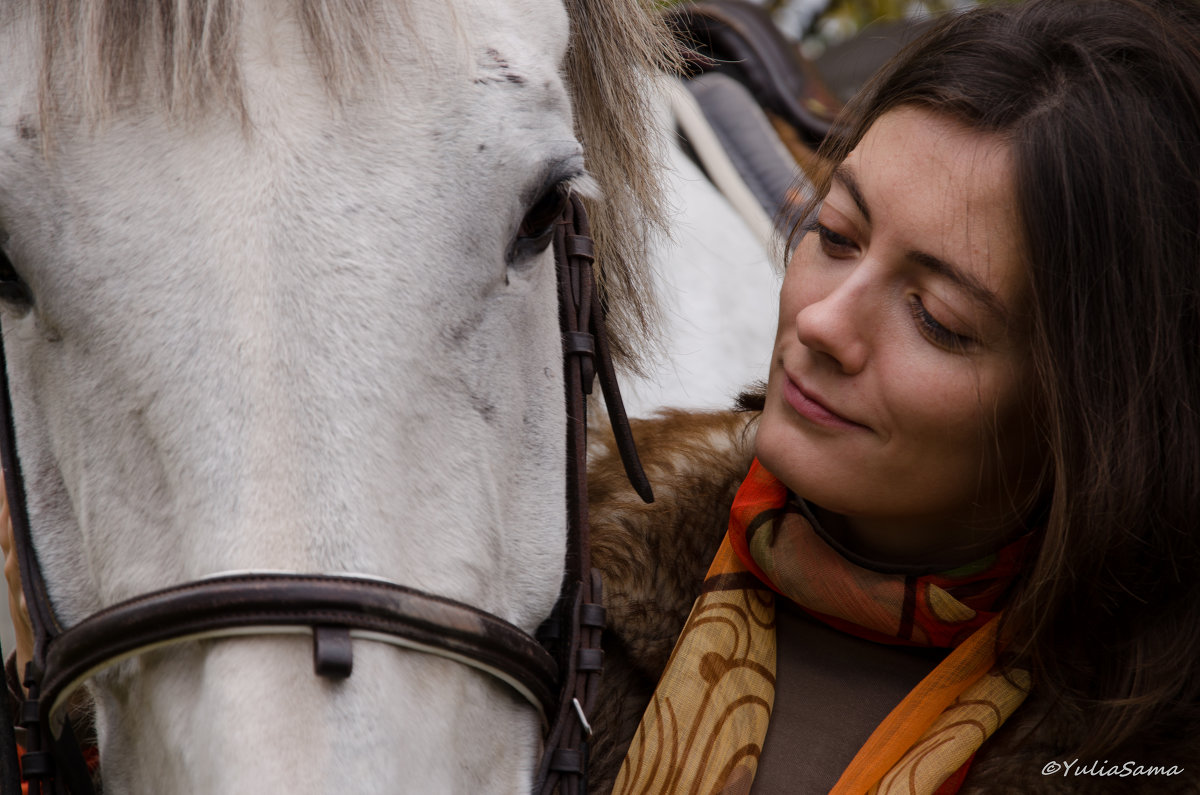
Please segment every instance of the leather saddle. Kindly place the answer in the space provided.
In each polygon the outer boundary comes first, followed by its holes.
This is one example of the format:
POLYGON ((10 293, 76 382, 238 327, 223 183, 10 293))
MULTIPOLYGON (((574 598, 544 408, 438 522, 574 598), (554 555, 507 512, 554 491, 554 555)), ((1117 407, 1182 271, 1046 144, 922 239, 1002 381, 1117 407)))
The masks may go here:
POLYGON ((795 46, 784 37, 763 8, 742 0, 709 0, 705 2, 671 7, 664 17, 678 40, 687 48, 685 55, 689 76, 712 72, 727 74, 746 87, 761 107, 794 130, 804 143, 815 148, 829 131, 842 103, 827 86, 813 64, 799 55, 795 46))
POLYGON ((673 99, 676 122, 689 154, 760 238, 774 229, 785 233, 795 219, 783 211, 795 206, 796 193, 808 190, 802 171, 814 162, 816 147, 829 131, 842 104, 809 61, 803 59, 760 6, 738 0, 713 0, 669 8, 664 17, 684 51, 685 73, 682 82, 686 97, 673 99))

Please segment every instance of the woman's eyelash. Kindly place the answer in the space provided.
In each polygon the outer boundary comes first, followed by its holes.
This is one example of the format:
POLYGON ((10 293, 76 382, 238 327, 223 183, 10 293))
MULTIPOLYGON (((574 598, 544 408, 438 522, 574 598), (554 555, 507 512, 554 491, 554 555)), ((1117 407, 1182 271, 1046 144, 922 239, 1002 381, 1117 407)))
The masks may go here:
POLYGON ((846 250, 854 247, 854 242, 848 238, 832 230, 828 227, 818 222, 814 222, 813 228, 817 233, 823 247, 830 249, 846 250))
POLYGON ((920 325, 922 329, 935 343, 952 351, 961 352, 970 348, 976 342, 971 338, 952 331, 941 324, 930 314, 919 297, 914 295, 910 299, 911 314, 920 325))
MULTIPOLYGON (((918 323, 923 333, 937 345, 954 352, 965 352, 975 345, 975 340, 968 336, 952 331, 940 323, 927 309, 919 296, 913 295, 910 299, 910 310, 913 317, 918 323)), ((856 242, 815 220, 805 227, 806 232, 816 232, 823 250, 830 256, 844 256, 856 249, 856 242)))

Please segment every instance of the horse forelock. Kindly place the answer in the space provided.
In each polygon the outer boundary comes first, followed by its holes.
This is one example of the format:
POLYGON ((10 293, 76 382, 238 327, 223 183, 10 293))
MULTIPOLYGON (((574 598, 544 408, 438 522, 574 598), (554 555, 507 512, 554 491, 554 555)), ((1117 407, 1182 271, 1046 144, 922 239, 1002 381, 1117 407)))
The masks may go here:
POLYGON ((652 234, 665 234, 667 215, 660 174, 665 157, 653 122, 653 76, 664 72, 673 73, 679 68, 679 56, 659 15, 652 13, 646 0, 565 0, 572 26, 567 68, 575 108, 577 132, 583 144, 588 167, 598 182, 603 195, 589 205, 602 270, 601 284, 609 315, 609 326, 616 355, 635 371, 657 335, 657 308, 652 289, 648 250, 652 234))
MULTIPOLYGON (((635 370, 640 366, 642 353, 656 337, 656 309, 647 262, 650 237, 665 232, 666 216, 659 176, 663 157, 652 119, 652 75, 677 68, 678 56, 651 0, 564 0, 571 23, 571 41, 566 67, 575 110, 577 131, 600 192, 588 202, 602 270, 601 282, 615 355, 635 370)), ((246 0, 27 0, 37 14, 43 55, 40 82, 41 124, 50 141, 57 118, 66 114, 100 121, 128 102, 153 98, 171 115, 183 119, 217 108, 244 113, 237 53, 239 28, 246 0)), ((416 0, 291 0, 316 68, 334 100, 352 94, 355 86, 383 64, 380 36, 387 20, 416 0)))
MULTIPOLYGON (((53 122, 59 113, 77 113, 93 120, 102 119, 126 101, 152 97, 177 116, 188 116, 216 105, 239 110, 243 99, 236 55, 241 21, 247 0, 29 0, 37 14, 43 54, 40 85, 43 120, 53 122)), ((319 0, 293 0, 296 16, 308 40, 309 50, 333 97, 346 93, 375 63, 380 51, 378 38, 386 0, 344 0, 336 5, 319 0)))

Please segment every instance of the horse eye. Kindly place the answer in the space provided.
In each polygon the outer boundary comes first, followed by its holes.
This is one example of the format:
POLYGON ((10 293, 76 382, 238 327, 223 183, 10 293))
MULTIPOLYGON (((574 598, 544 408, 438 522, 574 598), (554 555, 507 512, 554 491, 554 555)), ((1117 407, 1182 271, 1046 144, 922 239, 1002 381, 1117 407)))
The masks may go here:
POLYGON ((559 183, 543 193, 528 211, 522 221, 518 231, 518 243, 526 253, 537 253, 544 249, 551 239, 555 223, 563 213, 569 196, 569 186, 565 183, 559 183))

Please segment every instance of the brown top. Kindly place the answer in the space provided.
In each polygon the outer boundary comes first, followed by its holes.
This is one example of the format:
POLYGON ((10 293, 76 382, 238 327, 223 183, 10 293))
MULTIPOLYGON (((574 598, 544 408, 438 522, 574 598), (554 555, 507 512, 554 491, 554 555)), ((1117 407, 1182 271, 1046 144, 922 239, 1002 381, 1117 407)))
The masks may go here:
POLYGON ((876 726, 945 655, 947 650, 883 645, 842 633, 808 616, 786 599, 777 597, 777 666, 776 699, 752 791, 755 795, 827 793, 876 726))

